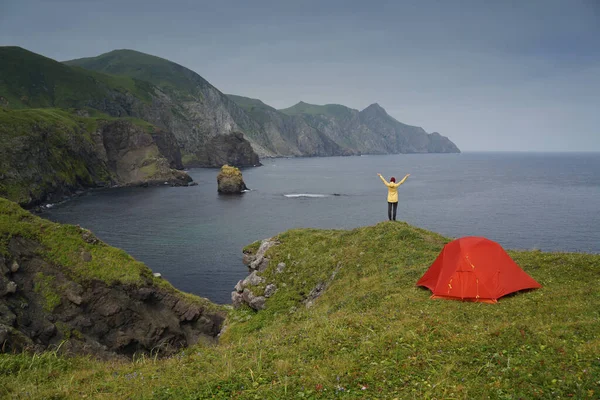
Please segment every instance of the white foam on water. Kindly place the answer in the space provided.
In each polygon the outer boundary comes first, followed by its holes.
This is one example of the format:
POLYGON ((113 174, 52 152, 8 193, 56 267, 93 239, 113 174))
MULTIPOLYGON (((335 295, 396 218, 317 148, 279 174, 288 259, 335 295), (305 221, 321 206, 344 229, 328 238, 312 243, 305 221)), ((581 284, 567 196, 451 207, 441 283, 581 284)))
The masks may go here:
POLYGON ((306 194, 302 193, 300 194, 284 194, 285 197, 292 198, 304 197, 315 198, 319 198, 326 197, 329 195, 323 194, 306 194))

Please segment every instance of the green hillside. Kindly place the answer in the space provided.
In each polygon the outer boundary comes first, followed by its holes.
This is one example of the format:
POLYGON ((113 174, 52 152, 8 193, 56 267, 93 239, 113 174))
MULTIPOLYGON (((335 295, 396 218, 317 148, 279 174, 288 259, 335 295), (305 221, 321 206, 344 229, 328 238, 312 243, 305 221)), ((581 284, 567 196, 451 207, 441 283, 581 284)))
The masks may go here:
POLYGON ((246 111, 249 112, 256 111, 254 110, 271 111, 276 112, 276 109, 264 103, 260 100, 231 94, 227 94, 227 97, 235 102, 239 106, 246 111))
POLYGON ((159 87, 163 90, 177 98, 187 95, 194 96, 198 94, 197 87, 211 86, 208 82, 194 72, 180 65, 165 59, 136 51, 123 49, 124 50, 116 50, 94 57, 65 61, 65 65, 77 66, 94 71, 121 76, 126 76, 149 82, 159 87))
POLYGON ((47 192, 61 186, 74 187, 80 185, 93 185, 95 180, 110 181, 110 174, 106 166, 100 163, 92 156, 94 146, 91 136, 97 125, 97 119, 79 117, 67 111, 51 108, 45 109, 0 110, 0 184, 0 196, 22 204, 28 204, 43 196, 47 192))
POLYGON ((281 112, 288 115, 300 115, 304 114, 316 116, 323 115, 342 119, 351 116, 353 110, 345 106, 336 104, 316 105, 305 103, 302 101, 293 106, 285 109, 278 110, 281 112))
MULTIPOLYGON (((524 270, 542 284, 543 288, 502 298, 497 304, 471 303, 430 299, 430 292, 414 285, 449 239, 401 222, 386 222, 349 231, 337 230, 296 229, 276 236, 278 243, 267 252, 271 263, 261 275, 279 288, 267 301, 265 310, 257 312, 244 308, 230 312, 227 327, 217 346, 199 345, 168 359, 138 358, 131 362, 104 362, 83 358, 65 358, 54 353, 33 356, 26 354, 0 354, 0 398, 72 398, 283 399, 292 398, 469 399, 596 398, 600 392, 600 293, 597 289, 597 278, 600 271, 600 255, 522 251, 509 253, 524 270), (308 309, 304 301, 322 282, 327 287, 308 309), (286 263, 282 272, 276 272, 279 263, 286 263)), ((253 243, 245 251, 256 252, 260 243, 253 243)))
POLYGON ((93 110, 85 110, 85 117, 78 115, 76 111, 53 108, 25 109, 12 110, 0 108, 0 196, 24 205, 35 205, 49 193, 65 194, 83 187, 93 187, 110 183, 114 177, 109 167, 98 154, 103 139, 91 137, 101 124, 117 120, 126 121, 150 134, 160 132, 156 127, 142 120, 130 117, 114 118, 93 110))
POLYGON ((149 101, 153 88, 148 83, 122 76, 112 76, 82 69, 77 67, 70 67, 46 57, 34 53, 18 47, 0 47, 0 97, 4 97, 8 103, 8 107, 15 109, 22 108, 58 107, 63 108, 85 107, 95 102, 101 102, 110 97, 112 92, 123 93, 130 93, 144 101, 149 101))

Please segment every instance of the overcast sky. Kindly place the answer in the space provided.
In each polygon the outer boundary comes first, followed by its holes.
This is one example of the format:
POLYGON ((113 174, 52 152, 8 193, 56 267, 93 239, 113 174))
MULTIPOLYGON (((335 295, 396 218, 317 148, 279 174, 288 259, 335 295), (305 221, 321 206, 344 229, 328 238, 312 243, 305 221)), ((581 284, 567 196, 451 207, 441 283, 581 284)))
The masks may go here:
POLYGON ((166 58, 194 70, 223 92, 258 98, 276 108, 285 108, 301 101, 317 104, 337 103, 361 110, 375 101, 397 120, 446 135, 464 150, 600 151, 600 0, 476 0, 472 1, 286 0, 146 0, 140 1, 116 0, 0 0, 0 45, 16 45, 58 60, 95 56, 114 49, 133 49, 166 58))

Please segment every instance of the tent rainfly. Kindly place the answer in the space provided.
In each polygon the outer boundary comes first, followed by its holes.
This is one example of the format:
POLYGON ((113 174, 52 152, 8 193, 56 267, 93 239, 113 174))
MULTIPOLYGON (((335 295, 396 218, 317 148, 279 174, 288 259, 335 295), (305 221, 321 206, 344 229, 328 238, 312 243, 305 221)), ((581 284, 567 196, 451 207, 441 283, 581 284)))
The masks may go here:
POLYGON ((540 284, 533 279, 518 266, 498 243, 482 237, 463 237, 446 244, 437 258, 416 285, 429 288, 433 293, 431 298, 443 298, 479 302, 496 303, 497 299, 510 293, 526 289, 541 288, 540 284))

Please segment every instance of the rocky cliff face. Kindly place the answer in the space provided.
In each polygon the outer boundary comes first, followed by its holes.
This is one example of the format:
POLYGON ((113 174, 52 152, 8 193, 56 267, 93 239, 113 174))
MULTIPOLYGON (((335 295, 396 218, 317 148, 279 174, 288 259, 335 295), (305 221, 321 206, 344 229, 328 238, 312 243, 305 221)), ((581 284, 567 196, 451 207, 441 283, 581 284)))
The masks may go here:
MULTIPOLYGON (((222 100, 223 95, 212 86, 201 89, 196 98, 177 99, 169 95, 158 88, 155 89, 150 103, 145 103, 134 96, 118 93, 104 101, 90 101, 84 105, 96 109, 114 117, 121 117, 132 116, 147 121, 168 132, 172 132, 180 149, 179 153, 184 155, 185 167, 219 167, 227 163, 241 166, 256 165, 258 157, 254 148, 263 156, 274 155, 256 143, 248 141, 246 137, 242 136, 235 142, 228 140, 219 140, 220 136, 228 135, 241 130, 229 111, 228 106, 235 107, 229 100, 222 100), (222 146, 219 150, 222 157, 216 158, 207 158, 206 153, 213 149, 216 142, 222 146), (244 150, 238 154, 236 150, 244 150)), ((246 127, 246 132, 251 132, 256 124, 244 115, 239 115, 242 125, 246 127)))
MULTIPOLYGON (((141 119, 173 134, 185 165, 190 166, 220 167, 224 164, 242 166, 257 165, 257 157, 298 156, 333 156, 337 155, 436 152, 459 152, 458 148, 446 138, 438 134, 434 136, 427 134, 422 128, 405 125, 391 118, 382 108, 375 104, 360 112, 340 105, 316 106, 300 102, 294 107, 278 111, 257 100, 225 95, 196 73, 182 66, 161 58, 129 50, 118 50, 95 57, 61 63, 18 48, 0 47, 0 97, 7 108, 38 107, 85 108, 102 111, 112 117, 133 117, 141 119)), ((176 152, 168 152, 167 158, 171 167, 178 167, 176 152)), ((160 147, 166 143, 155 138, 160 147)))
POLYGON ((428 134, 421 128, 400 123, 387 114, 385 110, 376 103, 361 111, 355 110, 339 105, 317 106, 301 102, 291 108, 279 111, 263 103, 259 100, 230 95, 248 114, 258 121, 265 132, 271 147, 278 155, 293 156, 319 156, 369 154, 448 152, 461 152, 449 139, 438 134, 428 134))
POLYGON ((257 156, 272 156, 276 155, 264 146, 264 136, 258 124, 253 120, 235 103, 199 75, 184 67, 160 58, 130 50, 117 50, 97 57, 69 61, 65 64, 79 66, 95 71, 126 76, 147 81, 154 86, 154 91, 151 95, 151 101, 144 104, 134 98, 115 95, 111 102, 118 105, 92 102, 88 105, 114 116, 131 115, 145 120, 174 134, 184 154, 187 166, 200 166, 219 167, 225 163, 236 165, 255 165, 257 156), (246 146, 242 146, 243 151, 240 155, 235 152, 241 148, 237 144, 227 140, 221 141, 221 154, 227 157, 222 164, 219 158, 209 160, 205 157, 206 149, 214 143, 216 137, 230 134, 236 132, 243 132, 242 141, 248 141, 254 151, 248 152, 246 146))
POLYGON ((147 123, 139 125, 129 120, 98 119, 80 116, 56 109, 29 109, 12 111, 0 109, 0 196, 8 198, 26 206, 33 206, 42 202, 54 202, 85 188, 147 184, 159 184, 186 185, 192 179, 184 172, 173 169, 171 165, 181 165, 173 135, 168 132, 157 130, 147 123), (160 145, 153 138, 158 137, 160 145), (168 155, 163 156, 161 149, 168 155))
POLYGON ((176 158, 177 150, 173 147, 174 139, 169 132, 160 131, 154 134, 144 131, 144 129, 125 120, 118 120, 101 123, 94 135, 97 145, 97 153, 103 161, 105 161, 115 180, 116 184, 126 186, 145 184, 160 184, 167 182, 176 185, 185 185, 192 180, 186 173, 170 168, 171 164, 181 165, 181 160, 176 158), (159 146, 155 141, 154 137, 160 137, 162 149, 166 151, 169 158, 165 157, 161 151, 159 146))
MULTIPOLYGON (((458 148, 446 138, 440 136, 432 138, 421 128, 403 124, 390 117, 377 103, 360 112, 340 105, 315 106, 301 102, 289 109, 278 111, 258 100, 232 95, 226 96, 193 71, 164 59, 129 50, 117 50, 97 57, 68 61, 68 65, 76 65, 97 71, 122 75, 150 82, 159 89, 152 102, 152 107, 144 109, 138 116, 175 133, 186 154, 186 164, 218 166, 208 162, 201 153, 203 147, 217 136, 241 131, 259 157, 285 156, 330 156, 335 155, 435 152, 459 152, 458 148)), ((138 107, 127 107, 135 113, 138 107)), ((222 152, 234 154, 232 150, 226 149, 222 152)), ((225 160, 230 164, 236 164, 231 160, 225 160)), ((245 159, 245 165, 251 164, 245 159)))
POLYGON ((61 351, 107 357, 118 355, 129 356, 136 354, 169 355, 181 348, 203 341, 214 341, 225 318, 225 312, 206 300, 178 292, 166 282, 153 277, 148 268, 120 252, 105 245, 87 230, 50 223, 21 210, 16 204, 0 199, 0 212, 12 225, 0 225, 0 292, 0 352, 38 351, 60 347, 61 351), (35 233, 50 230, 54 236, 36 236, 40 239, 25 237, 22 232, 35 233), (119 264, 111 273, 112 263, 119 264))

